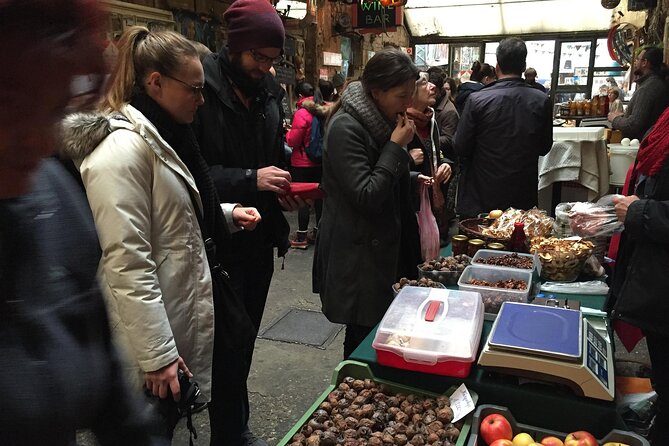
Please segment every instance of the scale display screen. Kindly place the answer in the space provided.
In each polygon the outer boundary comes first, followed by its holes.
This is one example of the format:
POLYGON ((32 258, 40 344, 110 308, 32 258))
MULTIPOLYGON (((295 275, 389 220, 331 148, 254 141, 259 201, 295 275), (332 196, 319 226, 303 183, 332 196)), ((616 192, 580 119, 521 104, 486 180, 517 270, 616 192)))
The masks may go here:
POLYGON ((603 336, 592 326, 590 324, 586 324, 587 330, 587 357, 585 363, 587 367, 601 382, 607 389, 609 385, 607 362, 607 342, 603 336))

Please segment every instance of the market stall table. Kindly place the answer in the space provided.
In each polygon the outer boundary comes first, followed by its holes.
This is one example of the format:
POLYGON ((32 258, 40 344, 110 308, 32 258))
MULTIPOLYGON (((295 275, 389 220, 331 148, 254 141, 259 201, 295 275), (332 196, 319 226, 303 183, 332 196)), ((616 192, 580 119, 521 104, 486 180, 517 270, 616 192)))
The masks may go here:
POLYGON ((609 164, 605 139, 605 129, 598 127, 557 127, 552 129, 554 142, 550 152, 546 156, 539 158, 539 181, 538 188, 541 194, 542 190, 551 188, 552 194, 550 209, 553 210, 561 200, 561 183, 576 183, 587 190, 587 200, 591 201, 608 193, 609 187, 609 164))
MULTIPOLYGON (((442 392, 453 385, 464 382, 466 386, 477 392, 479 396, 479 404, 496 404, 510 408, 516 417, 526 423, 541 426, 548 426, 552 429, 569 432, 576 430, 587 430, 599 437, 606 435, 612 428, 627 429, 616 409, 615 402, 609 402, 576 396, 571 390, 543 383, 526 381, 521 383, 517 377, 489 372, 474 364, 468 377, 464 378, 455 378, 392 368, 379 365, 372 343, 376 333, 376 329, 358 346, 349 359, 367 363, 375 375, 381 378, 422 388, 433 392, 442 392)), ((556 298, 578 300, 584 306, 600 310, 604 307, 606 295, 566 295, 553 293, 556 298)), ((483 347, 492 327, 492 322, 485 321, 478 351, 483 347)), ((442 250, 442 255, 450 255, 450 248, 442 250)))

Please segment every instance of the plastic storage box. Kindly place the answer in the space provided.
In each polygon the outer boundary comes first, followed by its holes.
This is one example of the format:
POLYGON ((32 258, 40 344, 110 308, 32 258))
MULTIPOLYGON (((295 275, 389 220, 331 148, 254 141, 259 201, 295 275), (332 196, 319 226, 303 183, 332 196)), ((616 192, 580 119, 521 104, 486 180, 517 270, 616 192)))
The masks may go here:
POLYGON ((502 303, 506 301, 521 302, 527 302, 532 283, 532 271, 498 267, 493 267, 485 265, 470 265, 463 273, 458 282, 459 290, 475 292, 480 294, 485 310, 486 316, 494 317, 498 313, 502 303), (525 281, 527 285, 526 290, 510 289, 474 285, 467 283, 472 279, 484 280, 490 282, 513 279, 525 281))
MULTIPOLYGON (((334 370, 330 386, 326 389, 291 429, 281 440, 277 446, 285 446, 291 444, 293 436, 300 431, 303 426, 307 424, 313 413, 317 411, 321 403, 326 400, 330 392, 334 390, 343 380, 347 375, 356 379, 370 379, 377 383, 386 385, 391 393, 395 394, 400 393, 407 395, 412 394, 418 396, 435 398, 441 395, 381 379, 377 379, 373 374, 368 365, 357 361, 346 360, 340 363, 334 370)), ((463 420, 463 425, 460 430, 460 434, 454 446, 465 446, 472 425, 473 413, 469 413, 463 420)), ((470 389, 468 390, 474 403, 478 401, 478 395, 470 389)), ((444 395, 451 396, 453 392, 458 388, 454 386, 445 391, 444 395)))
POLYGON ((515 254, 509 251, 500 251, 494 250, 482 249, 478 250, 472 259, 472 265, 477 265, 493 267, 498 268, 505 268, 518 269, 524 271, 532 271, 537 266, 534 266, 534 255, 530 254, 519 253, 515 253, 520 257, 524 258, 528 258, 532 260, 533 268, 529 269, 526 269, 509 266, 491 265, 483 263, 478 262, 479 259, 487 259, 493 257, 498 257, 515 254))
POLYGON ((435 289, 412 287, 404 287, 391 304, 379 326, 373 344, 379 364, 392 367, 434 374, 461 377, 467 377, 472 364, 475 360, 481 335, 483 319, 483 306, 479 294, 445 289, 435 289))
MULTIPOLYGON (((487 446, 483 440, 479 441, 479 427, 482 420, 487 416, 493 414, 501 414, 508 420, 512 428, 514 436, 522 432, 528 433, 536 442, 540 442, 544 438, 550 436, 556 437, 563 441, 568 434, 543 428, 522 424, 517 422, 511 413, 506 407, 491 405, 480 405, 475 412, 470 436, 467 446, 487 446)), ((631 446, 650 446, 648 441, 642 437, 634 433, 618 430, 612 430, 602 439, 598 439, 598 444, 605 444, 609 442, 620 443, 631 446)), ((573 431, 581 430, 576 426, 573 431)), ((550 422, 549 418, 546 422, 550 422)))

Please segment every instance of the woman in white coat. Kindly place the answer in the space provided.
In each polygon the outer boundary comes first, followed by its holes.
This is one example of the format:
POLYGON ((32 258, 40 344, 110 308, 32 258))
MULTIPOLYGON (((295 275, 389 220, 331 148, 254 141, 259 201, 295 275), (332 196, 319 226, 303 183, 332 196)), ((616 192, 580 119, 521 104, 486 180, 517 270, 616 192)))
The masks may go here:
MULTIPOLYGON (((132 27, 121 38, 118 64, 111 75, 110 88, 101 107, 102 113, 70 116, 66 121, 66 152, 78 165, 98 231, 102 250, 101 269, 102 285, 108 299, 113 329, 128 358, 135 384, 158 397, 179 399, 178 369, 199 383, 205 401, 210 399, 216 378, 212 379, 212 368, 218 368, 214 357, 215 323, 214 318, 215 290, 212 284, 212 268, 217 259, 211 247, 223 244, 229 231, 254 228, 261 218, 255 209, 219 204, 216 192, 189 125, 203 99, 204 74, 196 50, 188 40, 175 32, 152 32, 142 27, 132 27)), ((168 425, 165 432, 170 436, 174 425, 168 425)), ((216 407, 216 398, 212 398, 211 406, 216 407)))

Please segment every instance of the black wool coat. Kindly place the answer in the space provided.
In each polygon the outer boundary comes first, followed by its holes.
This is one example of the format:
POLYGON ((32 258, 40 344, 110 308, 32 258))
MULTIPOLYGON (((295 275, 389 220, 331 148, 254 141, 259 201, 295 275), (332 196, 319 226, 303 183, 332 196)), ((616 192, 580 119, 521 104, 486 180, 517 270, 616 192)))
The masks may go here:
POLYGON ((397 280, 403 218, 414 218, 408 202, 409 176, 409 155, 402 147, 390 141, 380 148, 362 124, 351 115, 341 109, 331 120, 326 133, 323 156, 323 173, 322 186, 326 193, 313 262, 313 279, 314 291, 320 293, 323 313, 333 322, 371 327, 379 323, 393 299, 392 285, 397 280))
POLYGON ((669 310, 669 160, 668 158, 657 176, 647 178, 637 189, 636 195, 641 198, 629 206, 627 215, 624 223, 625 229, 622 236, 609 296, 608 305, 612 317, 620 319, 646 330, 669 337, 669 325, 667 321, 669 310))
POLYGON ((193 127, 203 156, 207 162, 221 202, 230 202, 255 207, 259 210, 262 220, 254 231, 241 231, 232 235, 231 246, 226 247, 225 255, 240 256, 248 246, 271 245, 278 248, 278 255, 283 256, 288 248, 289 227, 275 193, 257 190, 257 170, 264 167, 273 166, 286 169, 284 149, 282 97, 284 92, 271 75, 265 76, 262 92, 252 104, 250 111, 239 101, 228 78, 221 73, 219 54, 211 54, 203 61, 206 83, 204 91, 205 103, 199 107, 193 127))
POLYGON ((492 210, 513 207, 527 210, 538 204, 538 158, 548 153, 552 146, 552 106, 549 96, 529 86, 520 78, 509 78, 497 81, 470 95, 459 122, 454 145, 456 155, 460 157, 462 172, 459 182, 457 210, 460 215, 470 217, 492 210))

